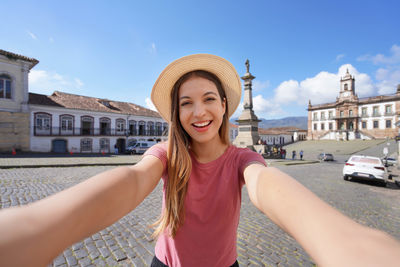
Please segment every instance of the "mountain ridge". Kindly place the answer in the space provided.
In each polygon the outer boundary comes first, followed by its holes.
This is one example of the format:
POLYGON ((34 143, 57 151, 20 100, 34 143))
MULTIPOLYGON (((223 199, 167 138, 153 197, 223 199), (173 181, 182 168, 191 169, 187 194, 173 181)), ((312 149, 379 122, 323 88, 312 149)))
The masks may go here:
MULTIPOLYGON (((289 116, 291 117, 287 117, 279 119, 268 119, 260 118, 258 119, 262 121, 260 122, 259 123, 259 128, 265 128, 263 129, 271 128, 284 127, 288 127, 290 126, 295 127, 306 130, 308 129, 308 117, 306 116, 289 116)), ((234 124, 237 124, 236 120, 238 119, 236 118, 232 118, 231 117, 230 122, 234 124)))

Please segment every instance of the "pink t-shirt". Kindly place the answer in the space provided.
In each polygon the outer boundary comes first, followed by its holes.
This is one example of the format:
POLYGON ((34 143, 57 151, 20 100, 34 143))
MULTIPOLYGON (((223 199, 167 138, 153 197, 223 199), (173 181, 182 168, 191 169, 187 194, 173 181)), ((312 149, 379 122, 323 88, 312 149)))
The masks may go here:
MULTIPOLYGON (((217 159, 208 163, 200 163, 191 154, 192 164, 192 170, 188 185, 188 189, 185 200, 185 222, 177 231, 175 238, 170 237, 167 233, 160 234, 156 244, 155 253, 157 258, 169 267, 224 266, 230 266, 237 260, 236 244, 237 230, 240 215, 241 195, 241 189, 244 184, 243 170, 250 164, 255 162, 266 165, 265 160, 258 154, 248 149, 238 148, 230 145, 227 150, 217 159)), ((144 154, 159 157, 164 167, 163 179, 164 183, 163 198, 163 209, 165 197, 165 183, 168 178, 167 169, 167 147, 166 143, 155 145, 144 154)))

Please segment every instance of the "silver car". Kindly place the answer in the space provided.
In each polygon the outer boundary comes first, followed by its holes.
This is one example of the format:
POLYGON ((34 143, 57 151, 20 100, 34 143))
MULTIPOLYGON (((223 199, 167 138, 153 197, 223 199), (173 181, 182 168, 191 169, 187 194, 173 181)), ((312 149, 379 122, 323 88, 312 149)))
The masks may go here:
POLYGON ((318 155, 318 160, 323 161, 334 161, 334 156, 332 154, 328 153, 322 153, 318 155))

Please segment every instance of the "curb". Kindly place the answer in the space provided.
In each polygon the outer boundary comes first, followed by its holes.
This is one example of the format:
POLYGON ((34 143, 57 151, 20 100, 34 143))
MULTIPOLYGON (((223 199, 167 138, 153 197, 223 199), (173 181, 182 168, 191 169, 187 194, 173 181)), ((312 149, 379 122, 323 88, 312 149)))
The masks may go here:
POLYGON ((137 163, 135 162, 131 162, 133 163, 91 163, 71 164, 62 164, 44 165, 46 164, 38 165, 8 165, 0 166, 0 169, 4 169, 23 168, 53 168, 72 167, 78 167, 97 166, 124 166, 133 165, 137 163))

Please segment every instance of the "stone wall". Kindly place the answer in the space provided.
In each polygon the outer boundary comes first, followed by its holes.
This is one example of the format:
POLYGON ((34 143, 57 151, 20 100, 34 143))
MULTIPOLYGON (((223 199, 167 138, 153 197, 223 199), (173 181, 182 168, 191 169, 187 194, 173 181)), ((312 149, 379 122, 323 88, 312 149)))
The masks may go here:
POLYGON ((13 147, 17 150, 26 151, 30 151, 30 146, 29 113, 11 112, 6 112, 0 111, 0 152, 11 152, 13 147))

